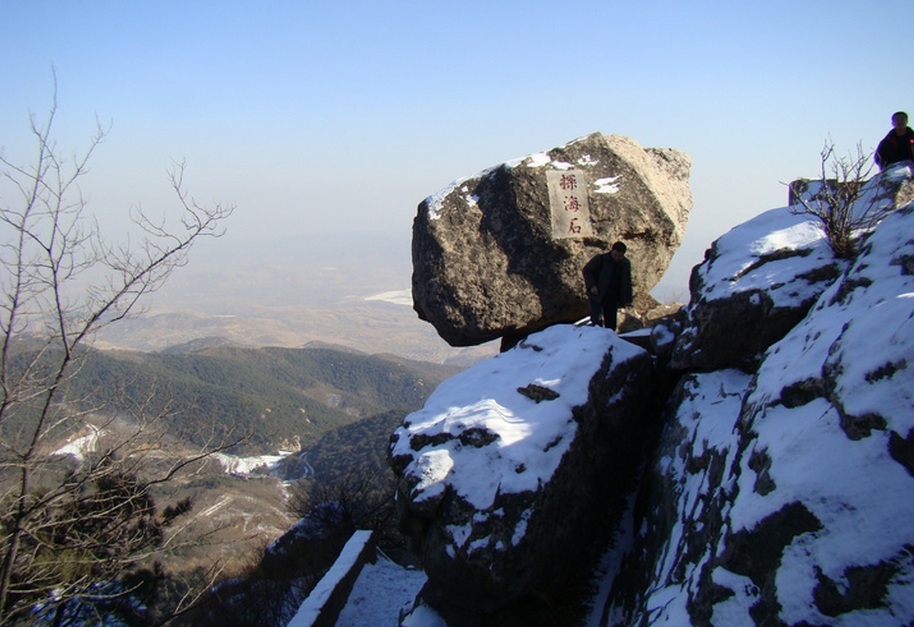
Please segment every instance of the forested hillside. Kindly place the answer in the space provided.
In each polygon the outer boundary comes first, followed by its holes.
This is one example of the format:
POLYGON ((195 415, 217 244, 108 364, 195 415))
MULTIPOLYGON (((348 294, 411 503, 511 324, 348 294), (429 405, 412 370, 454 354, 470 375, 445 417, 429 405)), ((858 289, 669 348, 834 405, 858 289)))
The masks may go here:
POLYGON ((195 351, 151 353, 111 351, 93 351, 71 383, 70 397, 105 411, 125 412, 125 408, 148 402, 153 412, 169 407, 166 419, 168 431, 184 442, 202 444, 202 439, 232 428, 253 434, 237 453, 246 454, 267 452, 299 443, 304 449, 316 442, 321 435, 359 419, 393 409, 418 407, 439 382, 456 372, 457 368, 380 355, 372 355, 323 347, 302 349, 210 347, 195 351))
MULTIPOLYGON (((160 599, 155 611, 172 612, 184 590, 209 586, 209 577, 232 578, 248 571, 264 547, 291 526, 302 512, 298 506, 308 502, 287 500, 290 493, 308 498, 337 493, 348 496, 356 514, 374 508, 373 516, 392 520, 391 508, 375 508, 373 504, 390 502, 392 476, 385 463, 387 436, 408 412, 416 410, 441 381, 457 372, 458 368, 319 345, 299 349, 222 347, 203 342, 159 353, 81 349, 77 366, 66 379, 55 410, 78 418, 49 436, 50 464, 44 470, 64 476, 110 452, 110 443, 130 438, 131 446, 112 451, 140 475, 162 473, 209 447, 247 434, 240 445, 188 466, 149 490, 149 495, 163 511, 181 507, 180 522, 166 531, 166 547, 141 565, 162 569, 160 599), (155 424, 147 430, 132 429, 151 417, 155 424), (280 450, 291 453, 276 462, 280 450)), ((28 338, 16 342, 11 351, 11 374, 22 378, 33 377, 56 357, 52 348, 28 338)), ((39 417, 27 404, 0 426, 7 438, 14 438, 39 417)), ((16 480, 11 472, 0 473, 0 486, 16 480)), ((393 529, 393 523, 374 523, 393 529)))

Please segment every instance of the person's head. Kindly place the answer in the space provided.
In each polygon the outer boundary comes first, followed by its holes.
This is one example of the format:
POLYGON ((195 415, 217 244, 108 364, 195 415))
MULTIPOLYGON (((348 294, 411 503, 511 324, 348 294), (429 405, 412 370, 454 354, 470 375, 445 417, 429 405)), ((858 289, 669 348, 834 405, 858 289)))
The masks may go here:
POLYGON ((897 132, 904 132, 908 125, 908 116, 906 112, 902 111, 897 111, 899 112, 894 113, 891 118, 893 127, 897 132))
POLYGON ((625 244, 621 241, 617 241, 612 245, 611 250, 611 256, 614 260, 618 261, 622 259, 625 255, 627 248, 625 244))

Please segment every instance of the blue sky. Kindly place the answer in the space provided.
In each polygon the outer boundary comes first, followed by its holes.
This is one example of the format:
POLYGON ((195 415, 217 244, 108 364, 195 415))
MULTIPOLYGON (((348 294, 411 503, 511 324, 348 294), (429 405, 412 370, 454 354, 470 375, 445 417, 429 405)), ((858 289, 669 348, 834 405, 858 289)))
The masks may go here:
POLYGON ((173 160, 187 160, 189 187, 198 198, 234 201, 239 207, 220 246, 224 252, 281 237, 302 237, 345 231, 355 246, 370 245, 371 237, 401 238, 407 259, 411 224, 418 202, 451 181, 509 159, 544 150, 595 131, 631 136, 645 146, 675 147, 691 154, 694 207, 684 245, 666 281, 683 289, 689 272, 713 238, 761 211, 785 204, 787 180, 818 173, 820 149, 828 136, 844 154, 861 142, 870 151, 888 130, 891 112, 912 107, 912 43, 905 30, 914 9, 909 0, 831 1, 709 1, 421 2, 160 2, 4 0, 0 3, 0 140, 7 158, 23 162, 32 153, 27 134, 28 115, 47 110, 56 68, 59 106, 57 137, 65 151, 85 146, 97 118, 113 126, 84 185, 93 209, 113 224, 138 202, 147 210, 169 205, 165 173, 173 160))

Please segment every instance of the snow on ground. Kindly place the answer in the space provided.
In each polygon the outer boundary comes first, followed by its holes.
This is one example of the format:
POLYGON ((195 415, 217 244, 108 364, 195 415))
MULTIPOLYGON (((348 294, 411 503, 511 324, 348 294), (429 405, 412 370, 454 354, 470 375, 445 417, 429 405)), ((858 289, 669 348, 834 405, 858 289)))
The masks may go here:
POLYGON ((335 591, 350 574, 359 562, 363 552, 367 550, 372 534, 369 530, 357 530, 349 539, 334 563, 328 571, 311 591, 292 620, 288 623, 288 627, 311 627, 320 616, 325 606, 335 591))
POLYGON ((84 461, 87 454, 95 452, 99 438, 102 433, 98 428, 90 424, 86 424, 90 431, 87 435, 75 438, 52 453, 54 455, 69 455, 81 462, 84 461))
POLYGON ((213 458, 220 463, 228 474, 239 476, 250 476, 256 470, 263 469, 266 475, 273 471, 284 458, 295 453, 280 450, 277 454, 243 457, 220 453, 213 454, 213 458))
MULTIPOLYGON (((400 612, 407 612, 427 579, 422 570, 408 570, 380 555, 376 563, 365 565, 349 597, 349 601, 336 623, 337 627, 398 627, 400 612)), ((425 621, 421 624, 411 623, 416 627, 434 627, 434 622, 425 621)))
POLYGON ((387 291, 366 297, 364 301, 377 301, 412 307, 413 303, 412 297, 412 293, 410 289, 401 290, 387 291))

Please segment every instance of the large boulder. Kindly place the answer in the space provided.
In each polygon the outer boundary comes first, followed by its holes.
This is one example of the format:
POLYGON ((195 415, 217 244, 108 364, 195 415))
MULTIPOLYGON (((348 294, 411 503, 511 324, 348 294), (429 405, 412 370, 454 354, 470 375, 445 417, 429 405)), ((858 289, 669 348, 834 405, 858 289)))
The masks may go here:
POLYGON ((460 180, 420 203, 414 223, 412 247, 413 269, 412 286, 414 307, 420 318, 433 324, 441 337, 453 346, 469 346, 506 336, 518 338, 556 323, 575 321, 587 315, 588 306, 580 270, 593 255, 607 251, 615 240, 626 241, 632 263, 637 305, 659 281, 681 241, 692 202, 688 179, 691 158, 676 149, 644 149, 633 139, 596 133, 553 149, 489 169, 473 177, 460 180))
POLYGON ((492 612, 520 599, 555 599, 580 570, 580 565, 610 518, 618 517, 637 470, 651 387, 651 360, 647 353, 602 328, 559 325, 530 336, 515 347, 440 384, 423 409, 408 416, 392 437, 390 461, 399 478, 397 504, 403 528, 429 579, 424 597, 435 600, 436 609, 448 616, 449 624, 489 624, 492 612))

